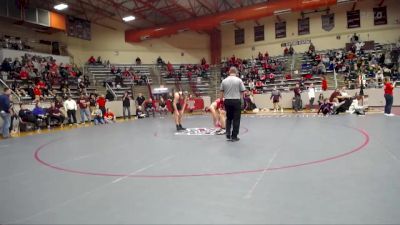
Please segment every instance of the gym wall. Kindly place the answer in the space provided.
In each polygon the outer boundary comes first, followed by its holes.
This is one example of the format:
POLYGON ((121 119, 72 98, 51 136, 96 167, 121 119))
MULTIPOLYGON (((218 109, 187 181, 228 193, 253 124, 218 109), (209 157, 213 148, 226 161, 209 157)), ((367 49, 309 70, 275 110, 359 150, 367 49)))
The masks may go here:
MULTIPOLYGON (((254 42, 254 31, 255 21, 247 21, 236 25, 241 28, 245 28, 245 43, 240 45, 235 45, 234 32, 236 28, 232 25, 222 26, 222 57, 229 57, 233 54, 241 58, 255 56, 260 52, 264 53, 267 49, 270 55, 283 55, 283 49, 281 43, 300 40, 311 40, 315 46, 317 50, 344 48, 354 33, 357 33, 363 41, 373 40, 381 44, 394 43, 399 39, 400 33, 400 0, 385 0, 382 6, 387 6, 387 15, 388 25, 374 26, 374 21, 373 8, 378 6, 381 1, 375 0, 366 0, 357 2, 355 10, 360 10, 361 24, 361 28, 347 29, 347 17, 346 12, 352 10, 353 4, 347 4, 331 7, 330 12, 335 14, 335 27, 329 32, 322 29, 321 15, 326 13, 322 12, 304 16, 310 18, 310 34, 298 36, 298 24, 297 20, 301 18, 300 12, 280 15, 281 20, 286 21, 286 38, 275 39, 275 23, 277 20, 276 16, 269 17, 258 20, 259 25, 264 25, 265 41, 254 42), (341 39, 336 39, 338 35, 341 39)), ((308 50, 308 44, 293 46, 296 52, 303 52, 308 50)))

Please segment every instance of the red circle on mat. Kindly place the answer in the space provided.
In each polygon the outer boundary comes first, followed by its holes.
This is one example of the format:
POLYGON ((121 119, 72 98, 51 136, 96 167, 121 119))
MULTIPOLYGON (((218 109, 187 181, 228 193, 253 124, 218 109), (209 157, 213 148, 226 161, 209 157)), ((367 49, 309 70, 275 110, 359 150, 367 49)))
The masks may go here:
POLYGON ((276 167, 255 169, 251 170, 247 170, 224 172, 205 173, 191 174, 167 174, 145 175, 135 175, 127 174, 95 172, 78 170, 60 167, 52 164, 43 160, 40 156, 40 152, 47 146, 60 140, 61 138, 54 140, 42 145, 35 150, 34 157, 36 161, 43 165, 56 170, 71 173, 83 175, 97 176, 110 177, 118 177, 141 178, 181 178, 198 177, 221 176, 235 175, 256 173, 268 171, 274 171, 287 169, 294 168, 311 165, 319 164, 331 161, 348 156, 356 152, 361 151, 364 147, 368 145, 370 139, 369 135, 366 131, 357 128, 349 127, 350 128, 357 131, 364 137, 364 141, 359 146, 344 153, 337 155, 313 161, 295 164, 276 167))

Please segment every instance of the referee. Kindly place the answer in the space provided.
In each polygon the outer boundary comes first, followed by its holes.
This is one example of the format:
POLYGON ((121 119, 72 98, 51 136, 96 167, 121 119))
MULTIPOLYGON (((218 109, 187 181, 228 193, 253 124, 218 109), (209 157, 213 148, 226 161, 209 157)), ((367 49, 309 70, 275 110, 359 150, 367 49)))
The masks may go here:
POLYGON ((229 76, 222 81, 220 90, 221 92, 221 98, 225 99, 224 103, 226 112, 226 134, 227 140, 235 142, 240 140, 238 136, 240 126, 241 112, 241 100, 242 94, 245 90, 245 88, 242 80, 237 77, 238 72, 235 67, 231 67, 229 71, 229 76))

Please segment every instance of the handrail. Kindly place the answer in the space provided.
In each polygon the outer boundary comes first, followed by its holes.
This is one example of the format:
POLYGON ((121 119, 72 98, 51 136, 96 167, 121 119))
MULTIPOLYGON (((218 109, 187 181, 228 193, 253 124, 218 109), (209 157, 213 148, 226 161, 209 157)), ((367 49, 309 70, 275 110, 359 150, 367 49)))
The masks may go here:
POLYGON ((113 95, 115 99, 117 99, 117 95, 116 94, 109 84, 107 82, 105 83, 106 85, 106 89, 111 91, 111 92, 113 95))
POLYGON ((6 87, 10 89, 12 94, 18 99, 18 102, 21 102, 21 97, 10 88, 3 80, 3 79, 0 78, 0 82, 6 87))

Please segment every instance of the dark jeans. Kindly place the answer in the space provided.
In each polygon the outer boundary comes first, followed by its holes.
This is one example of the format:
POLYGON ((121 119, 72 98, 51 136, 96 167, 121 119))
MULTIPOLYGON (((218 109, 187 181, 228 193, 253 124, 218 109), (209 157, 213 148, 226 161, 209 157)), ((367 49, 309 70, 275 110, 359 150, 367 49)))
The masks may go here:
POLYGON ((294 103, 294 109, 296 112, 300 110, 301 108, 301 98, 302 97, 298 96, 293 97, 295 98, 294 103))
POLYGON ((65 117, 62 115, 58 116, 52 115, 48 115, 47 120, 47 125, 49 126, 51 125, 51 121, 52 121, 56 120, 59 125, 62 125, 64 123, 65 117))
POLYGON ((128 117, 130 120, 131 117, 130 106, 123 106, 123 117, 125 120, 126 116, 126 110, 127 112, 128 117))
POLYGON ((73 123, 77 124, 75 123, 77 123, 76 114, 76 110, 67 110, 67 112, 68 120, 69 124, 73 124, 72 123, 71 117, 73 119, 73 123))
POLYGON ((385 106, 384 113, 387 114, 391 114, 391 110, 393 103, 393 96, 388 94, 386 94, 384 95, 386 103, 385 106))
POLYGON ((106 112, 106 110, 105 106, 102 106, 98 108, 102 111, 103 116, 106 112))
POLYGON ((226 99, 224 102, 226 113, 227 118, 226 119, 226 133, 227 137, 237 138, 239 132, 241 116, 241 101, 238 99, 226 99))

